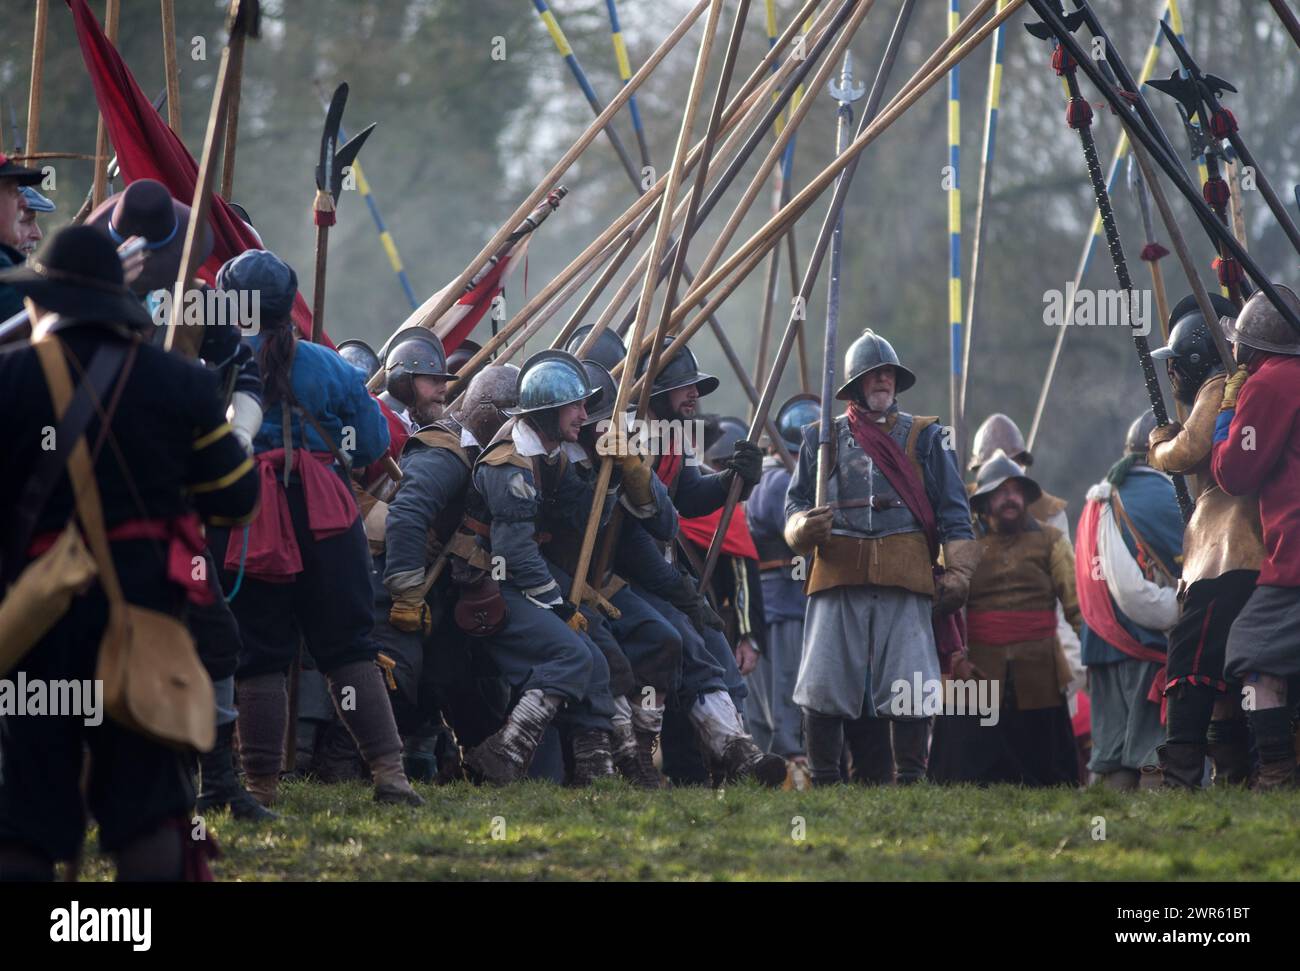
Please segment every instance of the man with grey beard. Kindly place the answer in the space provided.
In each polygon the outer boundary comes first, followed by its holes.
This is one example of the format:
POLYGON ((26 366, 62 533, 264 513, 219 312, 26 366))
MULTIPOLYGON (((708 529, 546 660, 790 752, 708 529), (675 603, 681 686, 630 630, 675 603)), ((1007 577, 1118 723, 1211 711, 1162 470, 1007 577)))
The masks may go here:
POLYGON ((938 681, 941 657, 959 648, 951 615, 962 607, 978 557, 964 485, 947 437, 936 417, 918 417, 901 410, 895 397, 917 382, 888 341, 868 328, 846 351, 846 380, 835 397, 848 403, 847 412, 834 420, 826 505, 816 506, 819 425, 805 427, 797 466, 787 494, 785 539, 794 552, 813 556, 808 574, 804 650, 793 698, 805 715, 805 743, 814 785, 840 782, 840 753, 847 735, 855 761, 872 762, 868 773, 856 772, 860 781, 886 783, 908 783, 924 778, 928 745, 928 719, 891 717, 892 685, 897 681, 938 681), (893 759, 875 757, 888 752, 891 721, 893 759), (941 546, 946 569, 936 569, 941 546))

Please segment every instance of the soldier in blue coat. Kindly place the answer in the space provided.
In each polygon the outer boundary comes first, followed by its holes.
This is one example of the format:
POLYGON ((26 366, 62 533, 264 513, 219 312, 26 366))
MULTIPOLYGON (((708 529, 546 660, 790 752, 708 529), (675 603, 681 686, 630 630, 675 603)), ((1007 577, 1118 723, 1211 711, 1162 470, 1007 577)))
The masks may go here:
POLYGON ((540 549, 556 530, 584 531, 593 494, 592 485, 575 467, 588 459, 578 440, 588 405, 599 399, 601 391, 591 387, 581 362, 565 351, 542 351, 525 362, 518 381, 518 405, 510 410, 512 417, 480 455, 473 472, 474 486, 482 501, 492 562, 505 569, 499 592, 505 608, 505 624, 487 640, 492 658, 518 695, 502 728, 465 754, 467 767, 489 784, 505 784, 523 778, 548 726, 554 721, 571 738, 574 782, 581 785, 613 774, 611 733, 614 710, 608 665, 600 648, 585 633, 588 619, 563 597, 561 584, 540 549))

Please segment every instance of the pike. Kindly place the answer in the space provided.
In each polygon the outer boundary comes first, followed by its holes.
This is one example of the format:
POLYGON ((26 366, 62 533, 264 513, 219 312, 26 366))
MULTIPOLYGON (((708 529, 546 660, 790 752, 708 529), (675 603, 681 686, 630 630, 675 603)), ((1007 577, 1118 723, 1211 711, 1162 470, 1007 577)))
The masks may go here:
MULTIPOLYGON (((667 302, 672 302, 678 276, 684 276, 689 286, 695 276, 684 261, 685 246, 702 218, 697 215, 712 154, 712 139, 707 137, 697 168, 695 188, 691 194, 681 240, 669 239, 671 261, 667 275, 661 272, 657 286, 665 277, 670 280, 667 302)), ((594 114, 599 117, 605 107, 567 39, 555 16, 544 0, 533 0, 533 4, 594 114)), ((753 403, 757 404, 758 394, 716 316, 711 314, 709 323, 742 388, 753 403)), ((636 193, 644 193, 642 178, 611 123, 603 129, 636 193)), ((748 11, 750 0, 739 0, 732 39, 723 68, 729 73, 733 70, 740 39, 740 28, 748 11)), ((617 32, 617 11, 611 5, 609 13, 616 32, 615 51, 622 51, 619 72, 627 70, 625 49, 621 48, 621 33, 617 32)), ((640 135, 643 167, 653 170, 644 137, 640 135)), ((714 106, 714 134, 721 117, 724 100, 720 95, 714 106)), ((640 132, 639 113, 633 125, 640 132)), ((768 433, 776 434, 774 423, 768 433)), ((720 86, 719 91, 725 95, 725 88, 720 86)))
MULTIPOLYGON (((804 315, 801 308, 805 306, 815 284, 835 226, 840 217, 860 159, 860 154, 850 157, 835 185, 828 209, 823 219, 771 370, 766 379, 760 404, 750 424, 747 440, 756 443, 759 429, 770 408, 794 342, 794 332, 801 326, 804 315)), ((915 5, 915 0, 903 0, 860 120, 855 141, 870 129, 878 111, 915 5)), ((699 588, 707 588, 720 556, 723 543, 740 494, 741 484, 737 478, 732 482, 701 572, 699 588)), ((894 101, 902 101, 907 91, 906 86, 894 101)), ((759 253, 749 258, 756 262, 759 253)), ((823 421, 828 410, 823 406, 823 421)), ((819 428, 819 459, 821 447, 819 428)))
MULTIPOLYGON (((831 237, 826 319, 823 348, 823 369, 821 387, 821 418, 819 427, 815 505, 825 505, 833 430, 834 384, 837 350, 843 222, 842 210, 834 221, 831 237)), ((854 84, 851 53, 846 51, 840 78, 828 84, 828 93, 837 101, 836 155, 843 152, 847 145, 853 120, 853 104, 867 92, 864 84, 854 84)), ((844 180, 846 175, 842 172, 839 179, 844 180)))
POLYGON ((966 447, 966 408, 976 306, 977 287, 982 266, 983 244, 986 225, 986 211, 991 185, 991 176, 995 157, 996 137, 1003 69, 1002 65, 1005 40, 1005 28, 1001 27, 994 33, 990 63, 982 157, 978 185, 968 292, 963 332, 960 375, 958 444, 961 450, 961 463, 964 467, 966 447))
POLYGON ((319 159, 315 172, 316 191, 312 208, 315 227, 315 269, 311 342, 320 344, 323 331, 327 270, 328 237, 330 227, 336 223, 336 209, 343 182, 343 170, 351 165, 376 125, 372 123, 341 146, 338 142, 342 119, 349 91, 348 84, 344 82, 339 84, 332 97, 327 111, 321 138, 319 159))
MULTIPOLYGON (((1107 59, 1124 87, 1123 94, 1113 85, 1091 57, 1080 58, 1075 54, 1083 49, 1072 35, 1057 36, 1076 62, 1095 84, 1136 144, 1140 142, 1149 157, 1163 172, 1191 207, 1213 243, 1224 245, 1233 258, 1240 262, 1250 279, 1265 292, 1267 299, 1295 331, 1300 334, 1300 318, 1282 298, 1267 276, 1233 235, 1215 216, 1198 189, 1192 184, 1149 107, 1129 75, 1122 59, 1092 14, 1085 0, 1075 0, 1095 36, 1105 40, 1107 59)), ((1147 179, 1149 185, 1154 185, 1153 179, 1147 179)), ((1176 9, 1170 0, 1170 10, 1176 9)))
MULTIPOLYGON (((171 351, 176 343, 180 310, 185 305, 184 298, 200 263, 198 241, 202 229, 208 222, 215 171, 217 149, 222 143, 227 116, 228 99, 233 78, 229 69, 232 56, 232 48, 242 48, 249 37, 256 39, 259 35, 260 21, 260 0, 230 0, 226 19, 228 42, 222 52, 200 160, 196 176, 195 187, 174 293, 173 310, 167 322, 163 349, 171 351)), ((202 335, 194 328, 186 328, 179 351, 189 358, 197 358, 202 335)))
POLYGON ((1187 74, 1186 78, 1174 77, 1165 81, 1147 83, 1177 98, 1190 113, 1194 107, 1200 119, 1202 132, 1210 132, 1216 147, 1220 140, 1226 139, 1242 163, 1253 170, 1255 180, 1267 203, 1294 248, 1300 253, 1300 232, 1242 136, 1235 115, 1222 104, 1218 96, 1226 91, 1237 92, 1234 86, 1219 77, 1204 74, 1184 44, 1168 27, 1164 26, 1165 33, 1187 74))
POLYGON ((30 153, 37 152, 42 100, 42 88, 49 0, 36 0, 30 80, 25 148, 30 153))
POLYGON ((1300 22, 1285 0, 1269 0, 1270 4, 1278 15, 1285 28, 1298 47, 1300 47, 1300 22))
MULTIPOLYGON (((88 217, 93 207, 93 188, 88 190, 81 206, 72 219, 73 225, 79 225, 88 217)), ((115 180, 119 172, 118 158, 116 154, 106 165, 106 180, 111 185, 115 180)), ((165 87, 156 98, 153 103, 155 110, 160 111, 163 105, 168 99, 168 93, 165 87)))
POLYGON ((1150 200, 1146 184, 1135 154, 1130 157, 1128 169, 1128 185, 1138 202, 1144 231, 1145 244, 1139 258, 1148 265, 1152 279, 1153 288, 1163 336, 1168 342, 1169 334, 1169 307, 1168 298, 1159 261, 1170 253, 1156 239, 1150 200))
MULTIPOLYGON (((101 165, 101 160, 107 158, 110 146, 107 131, 102 114, 98 114, 97 120, 94 179, 93 184, 93 206, 97 206, 104 201, 106 194, 106 183, 104 177, 104 169, 101 165)), ((106 0, 104 20, 104 31, 109 43, 115 46, 117 42, 119 18, 119 0, 106 0)))
MULTIPOLYGON (((1025 25, 1030 35, 1053 43, 1052 65, 1057 75, 1064 77, 1069 99, 1066 112, 1066 124, 1078 132, 1082 149, 1118 283, 1123 293, 1132 295, 1133 287, 1091 127, 1092 107, 1081 95, 1076 73, 1077 65, 1071 54, 1063 45, 1062 33, 1067 36, 1083 24, 1082 14, 1064 15, 1060 0, 1027 0, 1044 22, 1025 25)), ((1125 308, 1151 406, 1158 426, 1170 424, 1156 372, 1146 339, 1132 318, 1131 301, 1125 301, 1125 308)), ((1176 474, 1173 479, 1176 496, 1185 522, 1191 517, 1192 502, 1185 479, 1176 474)))
MULTIPOLYGON (((449 393, 449 401, 453 399, 508 337, 518 330, 590 261, 605 251, 612 241, 626 233, 634 220, 645 217, 636 234, 650 226, 658 216, 660 200, 667 185, 666 173, 576 257, 518 312, 506 325, 499 336, 492 339, 458 370, 459 381, 449 393)), ((733 98, 724 124, 728 129, 735 128, 757 110, 762 100, 794 66, 796 58, 791 56, 772 78, 762 81, 762 76, 775 61, 798 27, 799 19, 815 7, 820 0, 806 0, 800 12, 733 98)), ((697 8, 652 55, 652 62, 663 55, 690 25, 709 1, 702 0, 697 8)), ((628 85, 634 85, 644 78, 651 63, 646 63, 635 73, 628 85)), ((695 163, 701 146, 697 144, 687 162, 688 168, 695 163)), ((579 143, 593 137, 597 125, 594 121, 579 143)), ((609 321, 598 321, 592 334, 599 334, 609 321)), ((433 306, 443 298, 436 293, 424 306, 433 306)), ((619 264, 629 250, 625 249, 615 256, 614 263, 619 264)), ((600 291, 608 277, 604 274, 594 289, 600 291)), ((428 317, 433 312, 421 308, 421 318, 428 317)), ((378 375, 372 379, 372 390, 382 379, 378 375)), ((552 173, 560 170, 564 159, 553 168, 552 173)), ((582 148, 576 144, 569 154, 582 148)))
POLYGON ((177 58, 174 0, 161 0, 161 21, 164 49, 164 69, 165 73, 168 110, 168 124, 178 137, 182 136, 181 124, 179 74, 177 58))
MULTIPOLYGON (((1213 75, 1202 84, 1175 71, 1169 79, 1147 81, 1148 86, 1176 99, 1193 157, 1203 158, 1209 175, 1203 186, 1203 194, 1218 221, 1225 227, 1230 226, 1227 210, 1231 191, 1221 173, 1220 164, 1224 154, 1218 139, 1210 136, 1211 128, 1200 88, 1212 85, 1220 92, 1232 86, 1213 75)), ((1221 285, 1226 288, 1231 299, 1239 308, 1250 291, 1243 286, 1241 269, 1219 243, 1215 266, 1221 285)), ((1177 40, 1166 26, 1161 24, 1166 36, 1173 44, 1177 40)))

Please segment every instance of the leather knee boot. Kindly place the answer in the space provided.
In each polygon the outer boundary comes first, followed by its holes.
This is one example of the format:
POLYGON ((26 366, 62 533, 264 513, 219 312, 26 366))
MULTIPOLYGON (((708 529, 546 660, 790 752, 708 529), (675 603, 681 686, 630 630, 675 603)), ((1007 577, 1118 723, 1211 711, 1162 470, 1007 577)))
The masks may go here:
POLYGON ((244 789, 234 772, 232 745, 235 726, 233 722, 218 726, 216 743, 212 751, 199 755, 201 785, 196 801, 196 810, 201 813, 218 810, 229 807, 233 818, 245 821, 261 822, 276 819, 276 814, 265 808, 244 789))
POLYGON ((243 678, 236 684, 240 757, 249 793, 264 807, 274 803, 283 761, 288 715, 288 698, 286 677, 283 671, 243 678))
POLYGON ((1242 786, 1249 783, 1250 771, 1249 732, 1247 721, 1243 718, 1211 721, 1208 734, 1208 753, 1214 764, 1214 785, 1242 786))
POLYGON ((1255 738, 1259 759, 1259 770, 1252 788, 1261 791, 1294 787, 1296 774, 1295 753, 1295 741, 1292 729, 1290 707, 1284 706, 1247 712, 1247 717, 1255 738))
POLYGON ((891 722, 887 719, 864 714, 860 718, 844 722, 844 733, 852 761, 849 778, 851 782, 862 785, 891 785, 894 781, 894 767, 891 743, 891 722))
POLYGON ((375 784, 374 798, 376 802, 421 806, 425 801, 412 789, 401 762, 402 743, 397 729, 387 689, 379 668, 371 661, 358 661, 337 668, 326 675, 335 707, 367 764, 375 784))
POLYGON ((843 720, 836 716, 824 716, 804 707, 804 730, 810 776, 813 786, 833 785, 841 782, 840 759, 844 744, 843 720))
POLYGON ((925 780, 928 758, 930 719, 920 720, 896 720, 892 722, 893 734, 893 750, 894 760, 897 770, 897 783, 902 786, 925 780))

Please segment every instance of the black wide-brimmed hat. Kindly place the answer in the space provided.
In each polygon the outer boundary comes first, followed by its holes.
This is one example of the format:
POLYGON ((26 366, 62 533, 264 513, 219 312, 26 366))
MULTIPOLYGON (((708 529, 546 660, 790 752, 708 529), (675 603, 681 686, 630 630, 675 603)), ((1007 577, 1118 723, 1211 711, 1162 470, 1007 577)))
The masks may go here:
POLYGON ((4 153, 0 151, 0 179, 9 178, 13 179, 21 186, 34 186, 40 183, 44 177, 41 171, 23 166, 14 162, 4 153))
MULTIPOLYGON (((163 183, 150 179, 140 179, 127 186, 125 190, 108 198, 90 214, 85 223, 107 234, 117 246, 130 237, 139 235, 146 240, 144 268, 132 285, 132 290, 142 295, 158 289, 171 289, 177 281, 190 214, 190 206, 173 198, 163 183)), ((198 240, 199 265, 206 260, 213 247, 213 236, 210 226, 205 224, 198 240)))
POLYGON ((125 284, 121 263, 114 244, 100 231, 87 226, 72 226, 54 233, 26 265, 0 271, 0 284, 9 284, 23 296, 29 297, 43 309, 55 312, 68 319, 124 324, 143 329, 151 327, 153 320, 140 301, 125 284))

